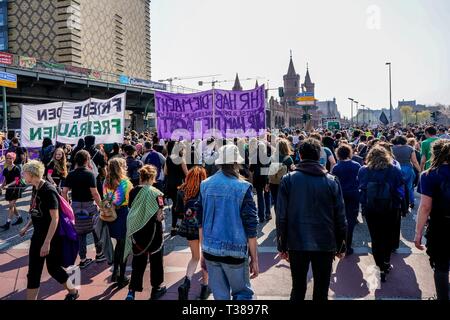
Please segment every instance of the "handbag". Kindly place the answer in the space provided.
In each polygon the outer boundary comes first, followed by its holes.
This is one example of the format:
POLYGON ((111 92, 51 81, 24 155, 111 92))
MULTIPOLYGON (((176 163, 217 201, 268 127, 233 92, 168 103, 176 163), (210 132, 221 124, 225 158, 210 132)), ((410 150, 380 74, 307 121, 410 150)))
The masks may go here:
POLYGON ((114 222, 117 218, 117 214, 115 208, 116 207, 112 204, 111 200, 105 199, 102 203, 102 205, 100 209, 100 218, 102 221, 109 222, 114 222))

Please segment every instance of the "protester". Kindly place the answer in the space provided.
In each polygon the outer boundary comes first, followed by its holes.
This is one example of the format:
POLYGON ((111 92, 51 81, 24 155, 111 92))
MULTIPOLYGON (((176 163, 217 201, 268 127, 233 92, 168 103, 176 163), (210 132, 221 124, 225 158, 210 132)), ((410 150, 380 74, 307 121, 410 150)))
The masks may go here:
POLYGON ((116 158, 121 157, 120 151, 120 147, 118 143, 114 143, 112 147, 112 151, 108 154, 108 160, 110 160, 116 158))
POLYGON ((46 179, 61 193, 65 180, 68 176, 68 172, 66 156, 63 149, 59 148, 54 151, 53 158, 47 166, 46 169, 46 179))
POLYGON ((157 170, 156 182, 155 182, 154 186, 163 193, 164 175, 164 168, 166 161, 165 157, 160 153, 153 149, 153 145, 151 141, 146 141, 143 146, 144 150, 144 154, 141 160, 145 165, 150 165, 154 166, 157 170))
POLYGON ((63 267, 63 250, 62 239, 57 231, 59 220, 59 201, 56 189, 48 182, 43 179, 45 168, 44 164, 37 161, 31 161, 25 164, 23 170, 26 183, 33 186, 33 190, 30 211, 31 220, 26 225, 19 233, 23 237, 32 225, 34 230, 30 245, 29 254, 29 267, 27 279, 27 300, 37 300, 40 284, 42 271, 45 263, 48 271, 51 277, 64 286, 68 293, 65 298, 66 302, 78 299, 79 295, 68 275, 63 267))
POLYGON ((431 164, 431 168, 422 175, 420 185, 421 201, 418 216, 416 229, 415 244, 418 249, 423 250, 422 241, 424 227, 428 223, 426 236, 427 240, 427 253, 430 258, 430 264, 434 271, 434 278, 437 295, 437 300, 449 300, 449 280, 450 252, 449 248, 450 242, 450 215, 448 207, 450 202, 450 140, 440 140, 433 145, 431 164))
POLYGON ((94 172, 98 172, 96 179, 98 191, 101 197, 103 196, 103 190, 102 188, 103 182, 106 176, 105 168, 107 164, 103 152, 95 147, 95 136, 86 136, 84 140, 85 144, 84 150, 86 150, 90 155, 92 162, 89 166, 95 166, 94 172))
POLYGON ((130 145, 125 147, 125 151, 127 156, 126 160, 127 166, 127 174, 129 178, 133 185, 134 186, 140 185, 139 184, 139 171, 143 166, 143 165, 142 161, 141 161, 136 158, 137 154, 136 148, 132 145, 130 145))
POLYGON ((63 190, 63 197, 69 202, 69 192, 71 191, 72 206, 75 216, 75 228, 77 232, 79 241, 79 251, 80 261, 79 265, 80 269, 85 269, 94 261, 87 257, 87 235, 92 233, 96 251, 96 263, 104 262, 107 258, 104 256, 102 244, 94 230, 95 224, 99 217, 98 206, 101 206, 101 198, 98 192, 96 184, 96 180, 93 174, 87 167, 91 157, 87 151, 81 150, 76 155, 74 159, 76 169, 68 174, 63 190))
POLYGON ((173 237, 177 235, 177 226, 178 218, 175 211, 174 212, 173 207, 176 202, 176 200, 178 189, 182 184, 184 180, 188 173, 186 162, 184 158, 185 151, 181 143, 173 141, 169 141, 168 146, 168 154, 166 162, 164 167, 165 183, 165 196, 172 200, 172 223, 171 236, 173 237))
MULTIPOLYGON (((83 150, 85 148, 85 144, 84 139, 79 139, 77 144, 72 151, 71 155, 73 159, 74 159, 79 150, 83 150)), ((74 170, 75 168, 75 161, 72 161, 71 164, 70 171, 74 170)))
POLYGON ((127 175, 126 160, 117 158, 109 161, 107 170, 107 174, 104 185, 104 196, 103 205, 113 206, 116 213, 117 217, 113 222, 108 222, 108 225, 111 238, 116 239, 116 246, 114 250, 114 260, 113 273, 111 278, 111 282, 117 283, 120 288, 123 288, 128 285, 129 279, 125 276, 126 268, 126 262, 123 261, 125 246, 125 242, 127 231, 127 224, 129 194, 133 186, 127 175))
POLYGON ((55 147, 52 143, 52 140, 49 138, 44 138, 43 141, 42 147, 39 153, 39 158, 46 167, 51 160, 53 156, 53 153, 55 149, 55 147))
MULTIPOLYGON (((198 264, 201 259, 201 255, 199 237, 199 222, 197 218, 196 205, 199 199, 200 189, 201 184, 207 177, 205 169, 196 165, 189 171, 184 184, 180 186, 177 196, 177 200, 175 208, 176 213, 182 217, 182 222, 179 231, 179 235, 187 239, 191 253, 191 259, 188 264, 184 283, 178 288, 179 296, 179 300, 188 300, 192 278, 197 268, 198 264)), ((211 292, 208 286, 208 275, 204 263, 202 263, 202 283, 201 287, 200 300, 207 300, 211 292)))
POLYGON ((401 208, 403 181, 401 170, 393 165, 393 159, 390 153, 386 149, 381 146, 375 146, 369 152, 367 156, 367 166, 362 167, 358 176, 362 209, 367 221, 372 242, 372 250, 375 262, 381 273, 381 281, 385 282, 388 274, 391 270, 390 258, 397 238, 397 222, 400 208, 401 208))
POLYGON ((236 300, 252 300, 254 293, 249 280, 258 277, 259 269, 257 251, 257 213, 252 191, 252 186, 239 176, 239 165, 245 161, 240 155, 237 147, 233 145, 226 145, 219 149, 219 157, 215 163, 221 168, 215 175, 202 182, 200 189, 200 198, 198 202, 197 215, 202 249, 209 276, 209 284, 215 300, 230 300, 231 295, 236 300), (249 277, 249 268, 252 275, 249 277), (250 262, 247 256, 250 255, 250 262))
POLYGON ((425 129, 425 134, 426 140, 423 141, 421 147, 422 154, 420 167, 421 165, 421 171, 427 170, 429 169, 431 165, 432 145, 433 143, 439 139, 436 135, 437 135, 437 131, 436 131, 435 127, 431 126, 425 129))
POLYGON ((276 206, 279 186, 281 182, 282 177, 289 172, 293 171, 295 168, 294 162, 291 156, 292 152, 289 142, 285 139, 281 139, 277 142, 276 151, 273 155, 269 170, 269 176, 270 190, 274 207, 276 212, 276 206))
POLYGON ((5 196, 5 200, 8 201, 8 216, 5 224, 0 227, 1 229, 5 230, 9 230, 11 225, 15 226, 23 223, 23 219, 20 215, 17 209, 16 202, 21 197, 22 189, 21 191, 22 184, 20 183, 21 177, 21 171, 19 167, 14 164, 17 155, 13 152, 11 152, 6 155, 4 168, 3 173, 4 180, 1 186, 0 190, 6 189, 5 196), (16 221, 12 223, 12 219, 16 216, 16 221))
POLYGON ((415 178, 415 173, 414 169, 420 173, 420 166, 418 162, 416 157, 415 150, 407 144, 407 138, 404 136, 398 136, 392 140, 394 145, 393 149, 393 153, 395 158, 400 164, 402 173, 406 186, 407 190, 406 195, 407 195, 406 199, 409 200, 407 204, 412 208, 414 208, 414 188, 413 186, 415 178))
POLYGON ((271 210, 271 197, 269 181, 268 175, 268 171, 270 167, 270 158, 268 155, 267 148, 266 144, 262 142, 258 142, 254 152, 252 152, 253 156, 249 170, 253 173, 253 185, 256 191, 257 197, 258 209, 258 213, 259 223, 263 223, 272 219, 271 210))
POLYGON ((127 219, 127 232, 124 259, 126 263, 128 255, 133 254, 131 281, 129 287, 129 292, 125 300, 135 300, 135 292, 143 292, 143 278, 146 270, 148 259, 150 262, 150 282, 152 287, 151 300, 159 300, 167 291, 166 287, 161 287, 164 280, 163 257, 164 252, 163 247, 163 230, 162 221, 164 217, 163 213, 164 201, 162 192, 152 186, 155 181, 157 171, 155 167, 147 165, 139 170, 140 180, 140 184, 130 192, 128 206, 130 209, 127 219))
POLYGON ((301 162, 294 173, 289 174, 283 178, 277 203, 277 209, 276 213, 278 248, 281 257, 291 263, 291 269, 293 285, 291 296, 291 300, 296 301, 305 299, 307 284, 307 276, 310 264, 312 265, 314 284, 313 300, 327 300, 333 260, 335 256, 342 257, 345 253, 346 225, 344 200, 339 182, 332 176, 328 174, 326 169, 319 164, 321 149, 320 141, 314 139, 306 139, 300 147, 301 162))
POLYGON ((346 217, 348 226, 346 242, 347 249, 345 254, 348 256, 354 253, 352 246, 354 228, 357 223, 359 212, 359 195, 358 174, 361 167, 359 163, 352 161, 352 148, 347 144, 342 144, 337 150, 337 156, 339 161, 333 169, 332 174, 338 178, 341 185, 345 205, 346 217))

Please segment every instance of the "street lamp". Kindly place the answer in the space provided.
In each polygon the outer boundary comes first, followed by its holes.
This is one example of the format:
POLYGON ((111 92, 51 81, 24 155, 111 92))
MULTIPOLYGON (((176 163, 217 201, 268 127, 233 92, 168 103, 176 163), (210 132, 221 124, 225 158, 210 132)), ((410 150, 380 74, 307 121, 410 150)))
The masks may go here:
POLYGON ((354 101, 356 105, 356 121, 358 127, 359 125, 359 113, 358 106, 359 102, 358 101, 354 101))
POLYGON ((392 125, 393 119, 393 113, 392 96, 392 84, 391 67, 391 62, 387 62, 386 65, 389 66, 389 83, 390 101, 390 122, 392 125))
POLYGON ((354 99, 352 98, 348 98, 351 102, 351 119, 350 117, 351 123, 352 128, 353 126, 353 107, 354 99))

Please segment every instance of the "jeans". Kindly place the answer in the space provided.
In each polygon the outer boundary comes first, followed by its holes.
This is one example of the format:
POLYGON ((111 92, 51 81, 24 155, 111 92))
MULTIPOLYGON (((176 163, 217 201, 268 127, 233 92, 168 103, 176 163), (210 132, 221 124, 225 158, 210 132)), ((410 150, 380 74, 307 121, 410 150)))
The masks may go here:
MULTIPOLYGON (((79 243, 79 255, 81 260, 85 260, 87 256, 87 234, 82 234, 84 235, 78 235, 79 243)), ((102 252, 102 244, 99 240, 97 235, 95 231, 93 232, 92 232, 94 240, 95 247, 97 255, 101 254, 102 252)))
POLYGON ((263 221, 268 218, 271 217, 271 196, 270 192, 266 192, 264 191, 264 187, 255 187, 257 193, 258 213, 259 221, 263 221))
POLYGON ((415 173, 413 166, 409 164, 402 164, 401 167, 403 177, 405 181, 405 184, 407 189, 407 193, 409 201, 409 204, 414 204, 414 183, 416 174, 415 173))
POLYGON ((318 252, 296 251, 289 251, 289 256, 290 260, 293 285, 291 296, 291 301, 303 301, 305 298, 307 287, 307 277, 310 265, 311 263, 313 274, 314 282, 313 301, 323 301, 328 300, 328 294, 334 256, 334 252, 318 252))
POLYGON ((247 260, 243 263, 238 265, 234 265, 210 261, 205 259, 209 277, 209 286, 213 294, 215 300, 230 300, 231 296, 235 300, 252 300, 254 293, 251 287, 249 275, 249 265, 247 260))

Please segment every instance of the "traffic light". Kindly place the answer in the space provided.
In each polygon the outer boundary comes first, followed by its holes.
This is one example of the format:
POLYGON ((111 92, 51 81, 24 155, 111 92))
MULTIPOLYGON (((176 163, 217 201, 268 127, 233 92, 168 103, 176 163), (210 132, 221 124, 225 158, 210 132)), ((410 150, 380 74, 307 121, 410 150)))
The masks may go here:
POLYGON ((285 96, 284 92, 284 88, 283 87, 279 87, 278 92, 279 90, 279 97, 282 98, 285 96))

